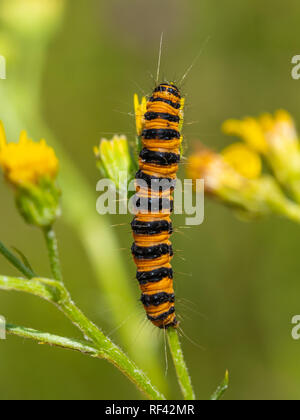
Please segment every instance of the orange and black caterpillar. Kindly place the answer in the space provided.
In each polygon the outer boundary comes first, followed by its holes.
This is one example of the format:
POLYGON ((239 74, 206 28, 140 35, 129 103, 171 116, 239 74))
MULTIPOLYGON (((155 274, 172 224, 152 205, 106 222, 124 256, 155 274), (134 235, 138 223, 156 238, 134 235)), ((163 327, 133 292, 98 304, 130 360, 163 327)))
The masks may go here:
POLYGON ((181 122, 182 99, 179 90, 174 84, 163 83, 156 87, 147 104, 147 110, 143 118, 142 147, 139 157, 139 170, 135 176, 136 192, 136 202, 146 199, 148 211, 137 210, 133 221, 131 225, 135 242, 132 247, 132 252, 137 269, 137 277, 142 293, 141 299, 147 314, 148 319, 156 326, 163 329, 178 326, 175 311, 175 297, 173 283, 173 273, 171 263, 173 252, 170 237, 173 231, 170 217, 173 210, 173 195, 180 158, 181 138, 180 130, 181 122), (155 188, 156 181, 159 187, 155 188), (157 204, 153 206, 155 199, 157 204))

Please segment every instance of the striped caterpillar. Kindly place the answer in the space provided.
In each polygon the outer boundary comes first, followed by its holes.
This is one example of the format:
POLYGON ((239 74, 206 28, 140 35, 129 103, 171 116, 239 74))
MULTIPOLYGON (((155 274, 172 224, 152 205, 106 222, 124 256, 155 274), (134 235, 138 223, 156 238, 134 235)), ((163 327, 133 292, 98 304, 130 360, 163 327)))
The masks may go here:
POLYGON ((180 158, 180 151, 182 138, 180 133, 183 103, 179 90, 174 84, 163 83, 156 87, 147 104, 147 110, 143 118, 142 147, 139 157, 139 170, 135 176, 136 198, 136 203, 146 202, 147 209, 136 208, 135 216, 131 224, 133 233, 134 241, 132 252, 137 269, 137 277, 142 293, 141 299, 147 314, 148 319, 156 326, 162 329, 178 326, 175 311, 175 297, 173 283, 173 273, 171 263, 173 252, 170 237, 173 231, 170 217, 173 210, 173 195, 180 158))

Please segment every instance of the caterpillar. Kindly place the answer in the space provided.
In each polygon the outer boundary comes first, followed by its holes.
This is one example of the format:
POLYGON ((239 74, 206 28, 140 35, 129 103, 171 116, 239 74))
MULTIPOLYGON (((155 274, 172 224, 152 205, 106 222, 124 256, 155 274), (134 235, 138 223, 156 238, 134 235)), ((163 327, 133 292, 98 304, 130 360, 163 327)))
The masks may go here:
POLYGON ((178 322, 175 311, 175 297, 173 281, 173 272, 171 264, 173 253, 170 237, 173 232, 171 217, 173 210, 173 196, 180 159, 180 152, 182 139, 181 134, 181 127, 184 103, 178 88, 172 83, 161 83, 154 90, 152 96, 147 100, 146 111, 143 117, 143 129, 141 137, 142 147, 139 157, 139 169, 135 176, 136 203, 146 202, 146 209, 136 208, 135 216, 131 224, 134 240, 132 247, 132 253, 137 269, 137 278, 142 293, 141 300, 147 314, 147 318, 157 327, 164 329, 171 327, 178 328, 178 322))

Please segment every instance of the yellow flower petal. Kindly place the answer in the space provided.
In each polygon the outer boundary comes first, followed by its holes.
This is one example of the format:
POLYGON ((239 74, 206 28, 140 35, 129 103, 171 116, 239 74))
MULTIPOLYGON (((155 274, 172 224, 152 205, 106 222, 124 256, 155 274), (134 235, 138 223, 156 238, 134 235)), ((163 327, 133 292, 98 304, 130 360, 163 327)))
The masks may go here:
POLYGON ((259 121, 269 146, 273 150, 282 151, 287 150, 291 146, 295 148, 295 150, 299 148, 298 136, 294 120, 288 112, 284 110, 278 110, 274 115, 268 114, 264 114, 260 117, 259 121))
POLYGON ((259 119, 259 122, 262 128, 264 133, 271 131, 274 127, 274 120, 272 115, 268 113, 265 113, 264 115, 263 113, 259 119))
POLYGON ((231 135, 239 137, 245 141, 249 146, 258 152, 264 154, 268 151, 268 145, 262 128, 260 122, 253 118, 248 117, 242 120, 237 120, 233 119, 225 121, 222 127, 223 132, 228 135, 231 135))
POLYGON ((283 110, 280 110, 276 111, 275 116, 275 120, 288 123, 294 125, 294 121, 290 113, 285 110, 281 109, 283 110))
POLYGON ((146 97, 144 97, 142 99, 140 104, 138 96, 136 93, 134 96, 134 106, 136 121, 136 128, 138 136, 141 136, 143 130, 144 124, 144 116, 147 110, 147 101, 146 97))
POLYGON ((237 172, 241 175, 249 179, 254 179, 258 178, 261 174, 262 170, 262 163, 259 155, 252 150, 246 145, 242 143, 235 143, 223 150, 222 154, 225 161, 237 172))
POLYGON ((204 179, 205 183, 205 190, 210 193, 217 194, 224 188, 232 188, 238 190, 244 182, 244 178, 238 173, 226 162, 221 154, 215 154, 211 149, 202 148, 200 151, 189 157, 188 161, 187 170, 188 178, 192 179, 194 182, 198 179, 204 179))
POLYGON ((5 130, 2 122, 0 120, 0 152, 6 145, 6 139, 5 130))

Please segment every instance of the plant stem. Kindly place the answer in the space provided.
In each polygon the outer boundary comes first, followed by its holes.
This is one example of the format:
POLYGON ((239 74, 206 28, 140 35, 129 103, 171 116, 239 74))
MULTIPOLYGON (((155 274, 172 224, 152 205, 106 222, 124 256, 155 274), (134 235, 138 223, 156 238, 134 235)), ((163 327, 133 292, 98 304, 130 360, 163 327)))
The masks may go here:
POLYGON ((144 374, 136 368, 133 363, 128 360, 125 360, 126 356, 117 348, 119 357, 121 352, 123 357, 116 359, 116 357, 112 360, 108 352, 99 349, 86 342, 65 337, 58 336, 28 328, 8 324, 6 327, 6 332, 13 335, 37 341, 40 343, 81 352, 81 353, 102 359, 105 359, 111 362, 115 365, 138 386, 139 386, 137 375, 139 374, 145 385, 145 389, 139 388, 143 392, 149 397, 155 399, 164 399, 164 397, 156 391, 144 374), (137 377, 134 379, 129 374, 130 372, 137 377), (125 367, 127 366, 135 369, 131 372, 133 370, 125 367), (123 369, 120 369, 121 365, 123 369))
POLYGON ((179 338, 178 333, 175 328, 169 328, 167 332, 168 336, 169 347, 171 352, 174 363, 179 384, 185 400, 195 400, 196 398, 192 385, 188 370, 185 362, 184 357, 179 338))
MULTIPOLYGON (((69 293, 65 287, 60 281, 38 278, 29 281, 24 279, 0 276, 0 289, 5 290, 12 290, 26 292, 42 298, 54 304, 82 331, 86 338, 91 340, 95 346, 86 341, 87 348, 95 347, 98 355, 113 364, 136 385, 138 389, 151 399, 160 400, 166 399, 152 384, 144 372, 137 367, 134 362, 130 360, 126 354, 107 337, 103 333, 93 322, 89 320, 73 302, 69 293)), ((66 348, 70 348, 70 342, 65 342, 66 348)), ((63 341, 59 340, 60 346, 65 347, 63 341)))
POLYGON ((59 296, 55 293, 55 289, 44 283, 39 279, 33 279, 29 281, 21 278, 17 278, 5 276, 0 276, 0 290, 10 291, 15 290, 13 291, 24 292, 29 293, 50 302, 57 302, 59 296))
POLYGON ((6 327, 6 333, 28 339, 31 339, 43 344, 48 344, 52 346, 78 351, 82 353, 96 357, 102 357, 100 351, 96 348, 86 344, 84 341, 58 336, 28 328, 24 327, 7 324, 6 327))
POLYGON ((92 341, 97 348, 103 352, 103 357, 114 365, 120 370, 144 393, 152 399, 165 399, 151 384, 149 380, 146 376, 128 357, 125 353, 108 338, 104 335, 100 329, 84 315, 82 311, 75 305, 66 289, 61 286, 61 289, 64 293, 63 299, 59 303, 59 307, 66 316, 83 332, 84 336, 92 341))
POLYGON ((48 251, 51 269, 54 279, 62 283, 63 283, 63 279, 60 261, 59 256, 58 246, 57 239, 55 232, 52 226, 50 226, 43 229, 48 251))

